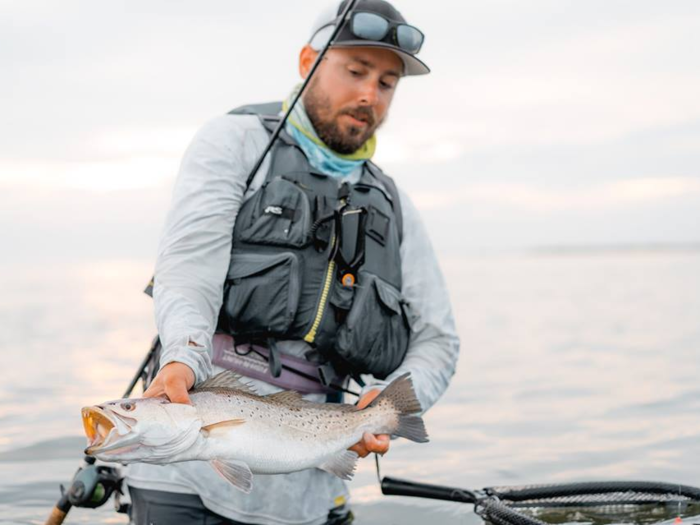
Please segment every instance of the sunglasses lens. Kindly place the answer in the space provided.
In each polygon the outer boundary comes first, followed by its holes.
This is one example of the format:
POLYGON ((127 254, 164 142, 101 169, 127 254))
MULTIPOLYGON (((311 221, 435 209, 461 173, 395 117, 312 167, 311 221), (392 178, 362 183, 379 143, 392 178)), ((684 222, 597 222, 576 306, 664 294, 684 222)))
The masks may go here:
POLYGON ((362 39, 377 41, 381 41, 387 34, 389 27, 389 22, 385 19, 377 15, 370 13, 363 13, 362 12, 354 14, 352 21, 352 31, 355 36, 362 39))
POLYGON ((399 47, 413 54, 418 53, 422 45, 424 36, 419 30, 411 26, 405 25, 401 25, 397 27, 397 32, 396 34, 399 47))

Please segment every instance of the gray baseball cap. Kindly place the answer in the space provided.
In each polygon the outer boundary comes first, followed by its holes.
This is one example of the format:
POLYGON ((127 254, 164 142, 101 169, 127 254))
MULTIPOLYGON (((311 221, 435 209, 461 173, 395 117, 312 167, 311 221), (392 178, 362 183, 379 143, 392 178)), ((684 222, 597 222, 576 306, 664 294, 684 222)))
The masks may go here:
MULTIPOLYGON (((385 0, 358 0, 353 11, 352 18, 341 30, 332 47, 375 47, 391 50, 401 58, 404 64, 404 76, 430 74, 428 66, 415 56, 420 49, 424 35, 416 28, 407 24, 406 20, 396 8, 385 0), (357 34, 363 34, 362 25, 366 26, 364 34, 374 33, 381 35, 385 26, 387 30, 381 39, 369 39, 357 34), (383 21, 372 15, 378 15, 383 21), (369 13, 369 17, 361 13, 369 13)), ((348 0, 335 1, 321 13, 313 26, 309 45, 317 51, 321 50, 329 40, 348 0)))

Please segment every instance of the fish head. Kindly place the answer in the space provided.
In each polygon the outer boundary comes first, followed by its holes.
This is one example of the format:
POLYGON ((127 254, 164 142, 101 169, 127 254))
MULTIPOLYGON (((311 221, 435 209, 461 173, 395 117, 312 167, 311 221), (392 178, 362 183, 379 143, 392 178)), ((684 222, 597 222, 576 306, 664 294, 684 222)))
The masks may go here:
POLYGON ((188 404, 172 403, 163 397, 135 399, 123 399, 83 408, 82 413, 83 426, 89 443, 84 453, 105 461, 121 462, 125 463, 141 461, 152 462, 167 462, 167 458, 176 455, 191 446, 197 438, 202 423, 197 414, 196 408, 188 404))

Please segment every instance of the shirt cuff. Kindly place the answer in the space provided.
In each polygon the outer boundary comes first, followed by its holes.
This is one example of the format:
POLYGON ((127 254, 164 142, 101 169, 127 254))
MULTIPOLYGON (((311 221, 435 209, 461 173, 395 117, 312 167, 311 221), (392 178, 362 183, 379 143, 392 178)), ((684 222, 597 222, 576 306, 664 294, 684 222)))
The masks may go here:
POLYGON ((207 347, 200 341, 191 337, 182 337, 169 345, 164 349, 160 359, 160 369, 172 362, 180 362, 190 367, 194 373, 195 378, 194 387, 209 378, 212 374, 212 367, 210 353, 207 347), (195 342, 198 346, 189 345, 190 341, 195 342))

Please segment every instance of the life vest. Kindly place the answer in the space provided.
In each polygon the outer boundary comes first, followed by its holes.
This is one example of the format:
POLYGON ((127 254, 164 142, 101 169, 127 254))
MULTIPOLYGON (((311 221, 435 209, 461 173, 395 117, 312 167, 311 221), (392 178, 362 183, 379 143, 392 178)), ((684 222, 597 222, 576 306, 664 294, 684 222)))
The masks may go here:
MULTIPOLYGON (((338 374, 368 373, 383 379, 401 364, 408 348, 410 333, 410 309, 401 294, 401 257, 402 218, 399 198, 394 181, 368 160, 358 182, 349 184, 315 170, 295 140, 283 130, 270 153, 270 167, 261 187, 243 203, 235 221, 232 241, 231 260, 224 285, 224 293, 217 331, 231 335, 237 343, 273 344, 278 340, 304 340, 314 348, 321 361, 331 363, 338 374)), ((240 107, 231 114, 256 114, 269 133, 279 124, 280 103, 240 107)))

